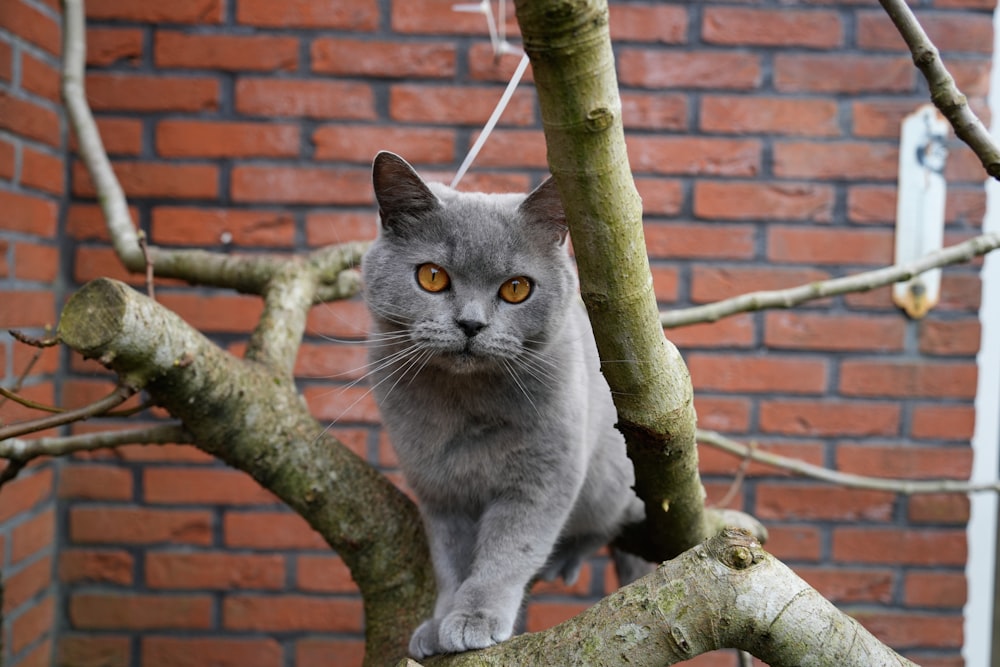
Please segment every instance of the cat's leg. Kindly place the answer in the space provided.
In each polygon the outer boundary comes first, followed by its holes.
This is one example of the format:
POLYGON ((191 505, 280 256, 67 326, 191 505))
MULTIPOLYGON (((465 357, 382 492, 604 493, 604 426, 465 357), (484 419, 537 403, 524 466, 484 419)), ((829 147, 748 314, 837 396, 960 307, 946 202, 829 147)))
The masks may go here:
POLYGON ((422 512, 431 552, 437 587, 437 595, 433 617, 423 622, 413 633, 409 646, 410 655, 419 659, 443 652, 438 638, 440 619, 451 610, 455 593, 468 572, 473 558, 476 528, 474 520, 465 515, 423 507, 422 512))
POLYGON ((469 574, 455 593, 451 612, 440 619, 439 632, 440 647, 446 652, 457 652, 486 647, 508 639, 512 634, 518 611, 529 582, 546 561, 569 511, 570 499, 524 498, 521 502, 503 501, 490 506, 480 520, 474 558, 469 574))

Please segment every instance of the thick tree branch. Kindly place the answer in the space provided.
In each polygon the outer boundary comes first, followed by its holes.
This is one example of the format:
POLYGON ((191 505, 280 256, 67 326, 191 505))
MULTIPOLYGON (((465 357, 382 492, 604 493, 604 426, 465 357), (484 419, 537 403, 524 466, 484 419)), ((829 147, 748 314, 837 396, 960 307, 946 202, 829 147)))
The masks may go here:
POLYGON ((663 312, 659 315, 663 328, 673 328, 703 322, 713 322, 734 314, 773 308, 790 308, 810 300, 869 290, 909 279, 928 270, 968 261, 976 257, 1000 248, 1000 234, 988 233, 928 254, 921 258, 907 263, 785 289, 754 292, 700 306, 663 312))
MULTIPOLYGON (((715 649, 734 648, 746 650, 773 667, 869 667, 873 665, 913 667, 912 663, 885 646, 853 619, 844 614, 747 535, 739 531, 727 530, 659 567, 657 571, 620 590, 569 621, 543 632, 520 636, 487 649, 427 660, 426 667, 494 667, 514 665, 627 665, 643 667, 666 667, 715 649)), ((418 665, 412 660, 400 664, 418 665)))
POLYGON ((887 491, 907 495, 935 493, 950 493, 963 494, 979 492, 1000 492, 1000 481, 985 483, 972 483, 964 481, 943 479, 933 480, 913 480, 877 478, 835 471, 796 459, 782 456, 753 448, 715 432, 698 429, 697 438, 699 442, 741 457, 811 478, 820 480, 846 488, 887 491))
POLYGON ((915 64, 929 83, 931 100, 951 124, 959 138, 969 145, 979 158, 988 174, 994 178, 1000 179, 1000 150, 994 142, 987 129, 971 109, 966 98, 957 87, 953 78, 944 65, 938 50, 929 38, 904 0, 879 0, 882 6, 893 22, 909 48, 915 64))
POLYGON ((120 282, 100 278, 87 284, 69 300, 63 312, 58 331, 65 343, 85 356, 99 359, 122 378, 143 389, 183 424, 195 446, 246 472, 304 517, 345 560, 364 597, 366 620, 366 665, 382 665, 404 654, 412 629, 430 612, 434 586, 426 544, 419 517, 413 504, 381 475, 329 435, 314 421, 288 373, 256 362, 239 360, 223 351, 173 313, 120 282))

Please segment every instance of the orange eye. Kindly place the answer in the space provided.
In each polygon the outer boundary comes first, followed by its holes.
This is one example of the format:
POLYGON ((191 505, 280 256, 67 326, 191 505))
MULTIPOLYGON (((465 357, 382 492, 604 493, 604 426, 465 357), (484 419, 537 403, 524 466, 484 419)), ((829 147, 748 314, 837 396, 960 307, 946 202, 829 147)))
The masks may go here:
POLYGON ((450 279, 446 271, 438 265, 431 263, 426 263, 419 266, 416 274, 418 283, 424 290, 434 293, 443 291, 450 285, 450 279))
POLYGON ((530 294, 532 289, 532 284, 529 278, 523 276, 519 276, 510 279, 501 285, 499 292, 499 296, 505 301, 512 304, 517 304, 526 300, 530 294))

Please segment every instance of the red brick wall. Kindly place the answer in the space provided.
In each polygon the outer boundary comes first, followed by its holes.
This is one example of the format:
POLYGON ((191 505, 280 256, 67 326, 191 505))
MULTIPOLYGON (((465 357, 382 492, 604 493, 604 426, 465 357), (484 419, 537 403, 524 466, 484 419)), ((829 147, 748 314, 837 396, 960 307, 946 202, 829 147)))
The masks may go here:
MULTIPOLYGON (((33 362, 36 350, 14 342, 5 332, 12 327, 38 337, 56 322, 60 249, 58 235, 61 198, 65 191, 65 141, 63 116, 58 105, 58 56, 60 49, 57 1, 11 0, 0 4, 0 331, 0 384, 7 387, 22 385, 22 394, 43 403, 55 404, 59 353, 51 348, 33 362)), ((50 665, 53 646, 53 624, 58 612, 53 572, 56 555, 57 515, 53 464, 30 465, 17 479, 0 490, 0 569, 4 585, 1 663, 12 666, 50 665)), ((29 413, 12 402, 0 400, 0 424, 27 418, 29 413)))
MULTIPOLYGON (((368 165, 379 148, 398 151, 428 175, 449 178, 492 109, 517 58, 492 59, 482 17, 452 13, 452 1, 300 0, 177 0, 157 3, 89 0, 89 97, 137 219, 155 244, 285 252, 374 235, 368 165)), ((925 87, 876 2, 616 3, 611 10, 630 154, 643 202, 657 292, 665 308, 697 304, 754 289, 789 286, 891 262, 899 118, 926 101, 925 87)), ((357 664, 360 658, 361 605, 343 565, 306 525, 253 483, 186 446, 134 447, 78 459, 59 467, 63 541, 57 562, 64 604, 35 595, 30 614, 63 613, 57 663, 68 666, 204 664, 221 657, 252 666, 357 664)), ((919 478, 968 475, 980 282, 975 265, 946 270, 941 304, 924 321, 909 321, 892 306, 887 289, 818 302, 797 310, 748 314, 670 332, 691 366, 701 424, 783 453, 853 472, 919 478)), ((734 503, 768 523, 771 551, 891 644, 925 665, 960 665, 967 503, 963 497, 904 497, 834 489, 753 465, 734 503)), ((22 326, 38 327, 53 316, 47 262, 17 260, 30 252, 54 254, 60 181, 36 175, 59 154, 51 56, 57 48, 51 2, 0 0, 0 90, 13 113, 0 112, 0 197, 16 196, 30 227, 8 229, 10 216, 0 216, 0 317, 48 304, 22 326), (8 307, 7 293, 35 292, 24 306, 8 307)), ((367 324, 362 305, 356 301, 315 308, 297 370, 313 411, 353 448, 395 477, 394 460, 364 388, 347 386, 362 373, 363 347, 334 344, 326 337, 361 338, 367 324)), ((532 89, 522 86, 464 185, 493 190, 525 190, 545 171, 545 151, 532 89)), ((993 3, 982 0, 927 0, 916 4, 965 92, 981 111, 987 87, 993 3)), ((73 163, 63 259, 76 284, 103 274, 130 280, 113 260, 86 175, 73 163)), ((254 298, 213 291, 197 292, 174 283, 161 286, 157 298, 236 351, 260 308, 254 298)), ((968 150, 955 146, 948 161, 948 242, 976 234, 984 210, 983 175, 968 150)), ((528 610, 529 629, 545 627, 588 605, 612 585, 605 558, 596 558, 575 586, 544 588, 528 610)), ((0 555, 13 558, 17 527, 45 520, 51 470, 43 469, 18 484, 38 489, 41 515, 3 515, 11 489, 0 494, 0 555)), ((61 399, 74 404, 104 391, 109 381, 90 365, 73 360, 61 399)), ((739 461, 703 447, 701 457, 710 502, 723 496, 739 461)), ((10 376, 19 352, 4 338, 0 367, 10 376)), ((699 658, 700 665, 734 665, 731 654, 699 658)), ((3 571, 12 583, 19 566, 7 560, 3 571)))

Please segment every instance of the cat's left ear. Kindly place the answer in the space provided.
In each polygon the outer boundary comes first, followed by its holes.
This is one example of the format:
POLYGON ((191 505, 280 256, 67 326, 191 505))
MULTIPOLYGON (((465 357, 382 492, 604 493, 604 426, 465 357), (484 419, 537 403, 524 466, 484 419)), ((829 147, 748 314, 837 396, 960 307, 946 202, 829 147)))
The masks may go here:
POLYGON ((548 225, 558 235, 559 243, 565 243, 568 233, 565 212, 560 195, 553 177, 548 177, 545 181, 529 194, 519 207, 519 211, 529 220, 537 224, 548 225))
POLYGON ((404 159, 393 153, 381 150, 375 157, 372 171, 373 185, 382 225, 386 228, 402 225, 413 216, 422 214, 435 208, 440 202, 416 172, 404 159))

